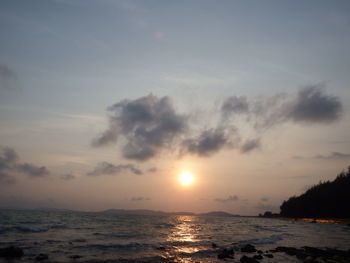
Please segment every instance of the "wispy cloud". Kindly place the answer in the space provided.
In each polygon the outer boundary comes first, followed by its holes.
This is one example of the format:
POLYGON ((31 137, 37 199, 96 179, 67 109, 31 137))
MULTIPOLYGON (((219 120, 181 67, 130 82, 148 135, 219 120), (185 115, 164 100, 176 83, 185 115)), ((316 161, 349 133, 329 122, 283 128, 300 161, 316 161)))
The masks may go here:
POLYGON ((239 199, 237 195, 231 195, 226 198, 215 198, 214 201, 222 203, 228 203, 238 201, 239 199))
POLYGON ((95 169, 90 172, 87 173, 88 176, 92 176, 111 175, 118 175, 122 173, 131 173, 135 175, 139 175, 143 174, 143 172, 132 164, 125 164, 115 165, 107 162, 103 162, 98 164, 95 168, 95 169))
POLYGON ((260 148, 260 139, 250 139, 245 142, 244 143, 241 147, 240 149, 241 153, 247 153, 259 148, 260 148))
POLYGON ((318 159, 329 160, 331 160, 346 159, 350 159, 350 154, 343 153, 339 152, 333 152, 327 155, 317 155, 312 158, 318 159))
POLYGON ((130 201, 135 202, 147 201, 152 200, 148 197, 144 197, 140 196, 138 197, 132 197, 130 200, 130 201))
POLYGON ((17 79, 17 77, 16 73, 7 66, 3 64, 0 64, 0 90, 2 89, 6 90, 10 90, 15 87, 15 83, 17 79))
POLYGON ((269 198, 265 197, 262 197, 260 200, 263 202, 265 202, 269 201, 269 198))
POLYGON ((60 176, 60 179, 67 181, 75 179, 77 177, 75 175, 68 173, 69 174, 64 174, 60 176))

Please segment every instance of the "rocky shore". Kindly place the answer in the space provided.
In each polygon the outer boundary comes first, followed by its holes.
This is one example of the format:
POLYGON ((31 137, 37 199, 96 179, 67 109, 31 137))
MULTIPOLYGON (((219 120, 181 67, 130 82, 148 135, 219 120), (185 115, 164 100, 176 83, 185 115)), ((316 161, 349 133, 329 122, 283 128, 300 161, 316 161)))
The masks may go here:
MULTIPOLYGON (((304 246, 300 248, 279 246, 274 249, 269 250, 265 251, 261 250, 250 244, 247 244, 239 249, 235 248, 225 248, 218 252, 217 258, 222 260, 229 259, 234 259, 237 252, 240 252, 239 261, 241 263, 257 263, 261 262, 265 258, 274 258, 276 254, 280 253, 284 253, 292 258, 297 259, 301 262, 306 263, 350 263, 350 249, 346 250, 342 250, 329 248, 319 248, 304 246)), ((217 245, 213 244, 213 248, 217 245)), ((236 263, 238 260, 236 258, 236 263)))
MULTIPOLYGON (((281 261, 277 259, 279 255, 283 254, 287 255, 291 262, 314 263, 350 263, 350 249, 346 250, 342 250, 330 248, 320 248, 305 246, 300 248, 280 246, 269 250, 261 250, 253 245, 247 244, 239 247, 237 246, 222 248, 212 242, 212 249, 216 254, 217 262, 233 262, 248 263, 279 262, 281 261), (276 261, 272 260, 276 257, 276 261)), ((5 261, 12 262, 16 259, 25 259, 21 262, 26 262, 30 261, 35 262, 52 262, 48 254, 28 255, 19 247, 13 246, 7 246, 9 247, 0 248, 0 258, 5 259, 5 261)), ((106 263, 113 262, 132 262, 136 263, 147 262, 164 262, 171 263, 180 262, 176 258, 168 259, 161 257, 156 257, 156 258, 145 260, 135 260, 121 259, 102 261, 88 261, 89 263, 100 262, 106 263)), ((83 256, 77 255, 67 257, 67 262, 70 262, 80 260, 83 256)), ((287 258, 283 262, 288 262, 287 258)), ((198 263, 201 261, 192 261, 198 263)))

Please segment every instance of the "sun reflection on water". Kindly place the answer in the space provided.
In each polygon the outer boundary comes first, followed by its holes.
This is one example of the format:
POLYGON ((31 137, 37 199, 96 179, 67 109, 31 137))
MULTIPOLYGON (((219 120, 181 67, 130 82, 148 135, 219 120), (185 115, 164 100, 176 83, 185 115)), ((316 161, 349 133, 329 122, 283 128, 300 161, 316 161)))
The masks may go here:
POLYGON ((193 216, 176 216, 176 223, 174 227, 169 234, 167 238, 167 242, 171 242, 174 244, 173 251, 179 253, 193 253, 199 251, 200 247, 194 245, 195 242, 200 240, 198 236, 199 230, 197 224, 197 217, 193 216))

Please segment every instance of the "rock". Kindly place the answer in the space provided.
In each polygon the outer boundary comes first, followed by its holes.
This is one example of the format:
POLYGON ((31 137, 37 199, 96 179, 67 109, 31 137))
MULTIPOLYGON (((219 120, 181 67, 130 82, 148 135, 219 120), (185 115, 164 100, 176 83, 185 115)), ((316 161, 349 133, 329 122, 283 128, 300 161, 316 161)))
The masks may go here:
POLYGON ((250 253, 255 252, 257 251, 254 246, 250 244, 246 244, 245 246, 241 248, 241 252, 243 252, 250 253))
POLYGON ((293 247, 277 247, 276 250, 278 252, 284 252, 289 255, 292 256, 297 255, 298 251, 299 250, 293 247))
POLYGON ((255 255, 253 258, 258 260, 262 260, 263 258, 263 256, 259 254, 260 255, 255 255))
POLYGON ((296 256, 299 260, 303 260, 307 258, 308 254, 305 253, 301 251, 298 251, 296 255, 296 256))
POLYGON ((244 256, 242 258, 241 256, 240 263, 258 263, 260 262, 255 259, 250 257, 244 256))
POLYGON ((83 257, 79 255, 72 255, 68 257, 72 259, 78 259, 83 257))
POLYGON ((158 247, 155 249, 159 250, 163 250, 167 249, 163 246, 159 246, 161 247, 158 247))
POLYGON ((316 263, 326 263, 326 261, 320 257, 317 258, 313 261, 316 263))
POLYGON ((328 251, 317 248, 305 246, 303 247, 302 247, 308 255, 309 255, 315 258, 319 257, 323 257, 332 255, 334 253, 328 252, 328 251))
POLYGON ((9 258, 7 259, 14 258, 22 257, 24 254, 23 250, 21 248, 14 246, 8 246, 10 247, 1 248, 0 251, 0 257, 9 258))
POLYGON ((219 253, 217 257, 218 259, 233 258, 234 254, 234 253, 233 249, 223 249, 220 254, 219 253))
POLYGON ((271 254, 264 254, 264 257, 271 258, 275 257, 271 254))
POLYGON ((304 263, 313 263, 314 261, 314 259, 310 256, 309 256, 305 258, 303 262, 304 263))
POLYGON ((42 253, 38 255, 35 257, 35 260, 39 261, 46 260, 48 259, 48 255, 46 254, 42 254, 42 253))
POLYGON ((214 249, 218 247, 216 243, 212 243, 211 245, 213 249, 214 247, 214 249))
POLYGON ((257 253, 259 254, 263 254, 263 251, 262 250, 258 250, 257 253))

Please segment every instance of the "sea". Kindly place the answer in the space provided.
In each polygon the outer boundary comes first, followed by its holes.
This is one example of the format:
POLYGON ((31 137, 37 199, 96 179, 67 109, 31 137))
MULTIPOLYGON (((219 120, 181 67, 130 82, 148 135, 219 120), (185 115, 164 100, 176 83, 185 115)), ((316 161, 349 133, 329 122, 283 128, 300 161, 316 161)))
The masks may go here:
MULTIPOLYGON (((258 249, 265 251, 281 246, 289 246, 298 248, 304 246, 309 246, 321 248, 334 248, 348 250, 350 246, 350 226, 336 224, 301 222, 255 217, 226 217, 175 215, 167 216, 133 215, 117 215, 105 213, 57 211, 0 210, 0 248, 12 245, 22 248, 25 255, 19 259, 11 260, 0 258, 0 262, 12 263, 21 262, 38 262, 34 259, 40 254, 46 254, 49 258, 41 262, 146 262, 238 262, 242 254, 239 249, 246 244, 252 244, 258 249), (234 258, 223 261, 216 257, 222 248, 232 248, 236 251, 234 258)), ((297 258, 280 253, 276 253, 274 258, 265 258, 260 262, 300 262, 297 258)))

